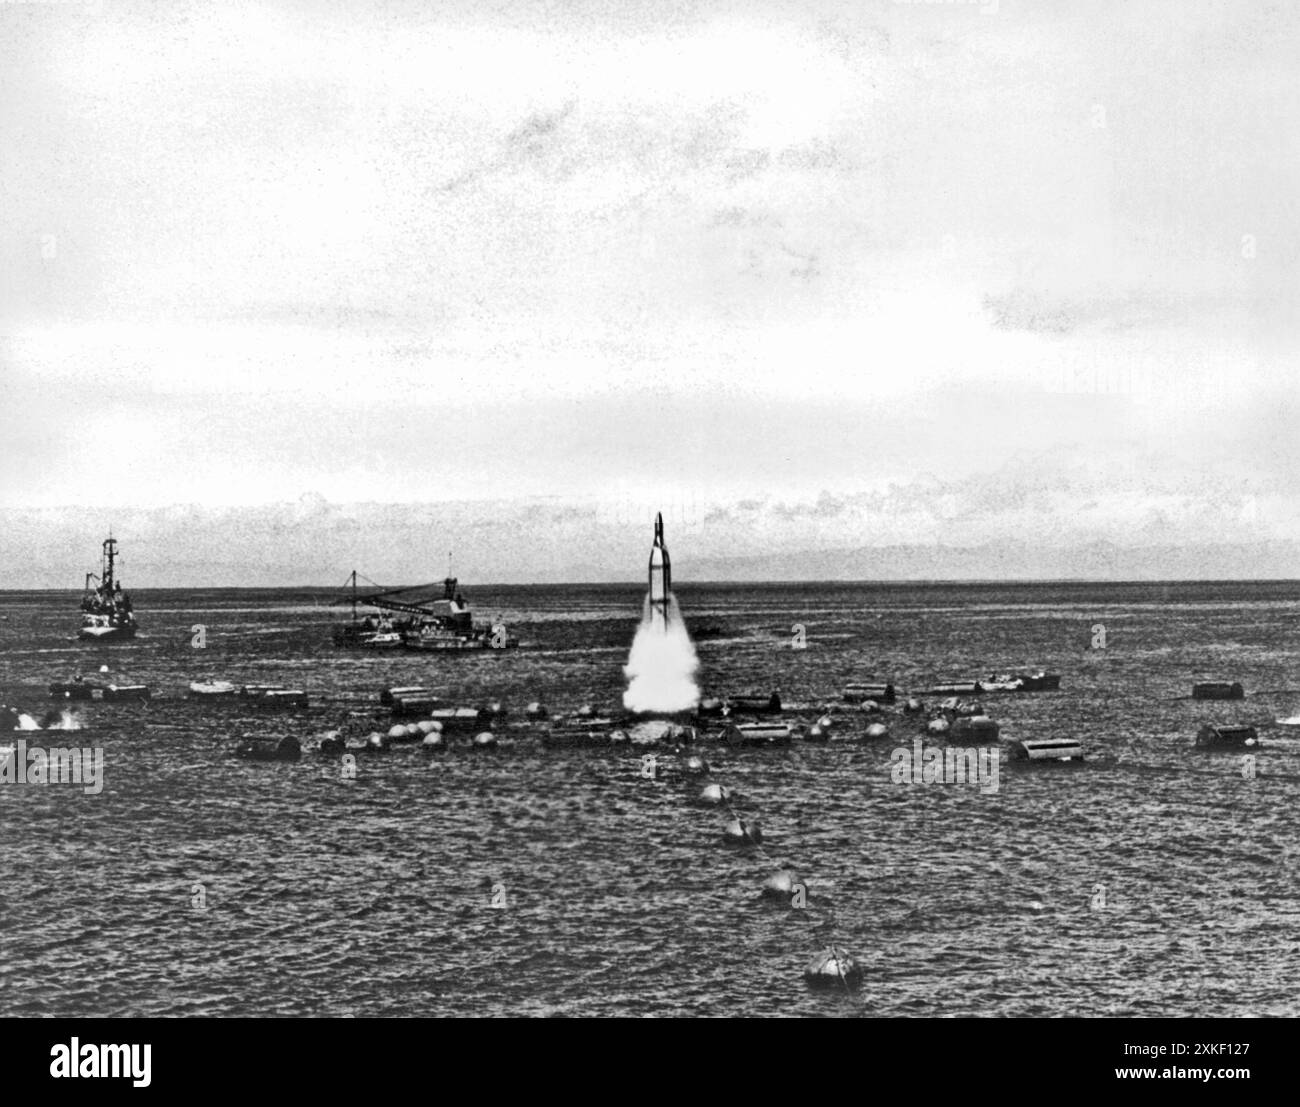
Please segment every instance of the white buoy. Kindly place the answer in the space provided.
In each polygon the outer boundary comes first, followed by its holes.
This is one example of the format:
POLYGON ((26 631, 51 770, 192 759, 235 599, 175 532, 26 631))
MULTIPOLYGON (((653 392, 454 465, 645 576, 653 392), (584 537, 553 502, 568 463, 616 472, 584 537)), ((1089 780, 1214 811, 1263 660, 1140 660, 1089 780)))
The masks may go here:
POLYGON ((782 902, 787 904, 791 903, 799 883, 797 875, 792 869, 781 869, 769 876, 764 883, 760 894, 762 898, 782 902))
POLYGON ((722 804, 730 799, 730 792, 725 786, 715 783, 710 783, 704 787, 699 796, 699 801, 704 804, 713 805, 722 804))
POLYGON ((698 756, 692 756, 687 759, 685 766, 686 772, 695 775, 707 775, 711 771, 707 761, 698 756))
POLYGON ((407 728, 403 723, 391 726, 387 733, 388 740, 399 740, 403 738, 407 735, 407 728))
POLYGON ((494 748, 497 744, 497 740, 491 732, 481 732, 473 738, 473 745, 477 748, 494 748))
POLYGON ((548 717, 548 711, 541 703, 536 701, 529 703, 525 709, 525 716, 529 719, 544 719, 548 717))
POLYGON ((732 819, 725 826, 723 832, 724 839, 728 844, 743 845, 751 845, 760 843, 763 837, 761 827, 758 821, 752 820, 732 819))
POLYGON ((804 970, 804 979, 813 987, 856 987, 861 981, 863 973, 861 966, 850 956, 834 946, 816 955, 804 970))
POLYGON ((422 748, 426 750, 434 750, 443 748, 444 744, 443 734, 439 731, 431 731, 425 734, 421 742, 422 748))
POLYGON ((948 732, 949 728, 949 724, 947 720, 943 718, 937 718, 929 721, 927 725, 927 731, 932 734, 944 734, 948 732))
POLYGON ((889 733, 888 727, 882 723, 873 723, 866 728, 865 737, 870 740, 874 740, 887 737, 889 733))
POLYGON ((372 732, 367 739, 367 747, 374 750, 383 750, 387 748, 388 740, 386 736, 378 732, 372 732))

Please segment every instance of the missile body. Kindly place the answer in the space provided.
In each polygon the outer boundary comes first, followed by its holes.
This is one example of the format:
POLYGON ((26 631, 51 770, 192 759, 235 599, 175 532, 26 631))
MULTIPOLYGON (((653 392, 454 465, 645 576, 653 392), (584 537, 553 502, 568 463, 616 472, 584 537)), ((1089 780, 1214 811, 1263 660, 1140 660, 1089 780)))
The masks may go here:
POLYGON ((664 543, 662 513, 656 515, 654 536, 649 563, 649 597, 651 606, 652 618, 657 626, 667 629, 669 595, 671 591, 671 565, 668 551, 664 543))

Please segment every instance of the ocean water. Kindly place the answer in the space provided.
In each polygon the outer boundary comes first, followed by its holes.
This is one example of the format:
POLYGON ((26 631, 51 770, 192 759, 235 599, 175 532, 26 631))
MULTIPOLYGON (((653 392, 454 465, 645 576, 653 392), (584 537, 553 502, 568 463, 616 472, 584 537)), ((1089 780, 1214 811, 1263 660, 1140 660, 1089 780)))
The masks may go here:
POLYGON ((0 593, 0 699, 40 717, 49 707, 45 684, 77 673, 153 686, 150 704, 82 704, 79 731, 11 737, 104 748, 104 790, 0 784, 0 1014, 81 1016, 778 1015, 1232 1016, 1300 1014, 1295 968, 1300 932, 1300 741, 1271 721, 1300 712, 1300 584, 682 585, 676 596, 696 637, 704 693, 779 690, 786 702, 831 702, 850 679, 889 678, 901 687, 1032 666, 1061 672, 1061 692, 984 697, 1007 737, 1078 736, 1090 759, 1081 765, 1001 766, 997 792, 963 785, 893 783, 891 751, 910 746, 924 724, 897 715, 886 740, 856 742, 868 720, 846 719, 830 743, 760 751, 699 745, 744 812, 764 825, 763 850, 726 847, 720 811, 694 805, 702 783, 672 750, 659 751, 654 779, 642 773, 642 750, 547 750, 519 717, 526 703, 616 709, 644 594, 635 586, 468 588, 478 619, 501 619, 525 644, 519 651, 458 656, 337 651, 331 644, 329 595, 311 591, 135 591, 142 636, 129 645, 93 646, 71 640, 78 622, 75 594, 0 593), (248 763, 230 756, 239 735, 386 730, 380 688, 422 682, 454 704, 500 699, 513 713, 497 751, 397 749, 359 756, 356 779, 309 749, 298 763, 248 763), (309 710, 272 712, 186 699, 187 682, 205 678, 301 685, 313 696, 309 710), (1195 730, 1204 721, 1257 723, 1263 739, 1253 780, 1236 754, 1193 751, 1195 730), (801 979, 807 961, 833 941, 864 965, 859 990, 811 991, 801 979), (794 867, 809 891, 806 909, 759 901, 761 883, 778 864, 794 867), (1239 679, 1250 693, 1241 704, 1190 701, 1192 680, 1239 679))

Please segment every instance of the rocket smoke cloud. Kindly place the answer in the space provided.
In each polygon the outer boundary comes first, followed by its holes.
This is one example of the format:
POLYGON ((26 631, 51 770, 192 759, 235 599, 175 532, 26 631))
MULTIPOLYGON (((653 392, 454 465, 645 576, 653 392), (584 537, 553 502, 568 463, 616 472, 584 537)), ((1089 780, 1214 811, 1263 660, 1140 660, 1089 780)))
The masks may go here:
POLYGON ((649 564, 649 585, 642 616, 625 669, 629 684, 624 696, 624 707, 633 712, 675 712, 692 709, 698 702, 699 692, 694 678, 699 663, 671 589, 671 563, 664 540, 662 514, 656 520, 649 564))

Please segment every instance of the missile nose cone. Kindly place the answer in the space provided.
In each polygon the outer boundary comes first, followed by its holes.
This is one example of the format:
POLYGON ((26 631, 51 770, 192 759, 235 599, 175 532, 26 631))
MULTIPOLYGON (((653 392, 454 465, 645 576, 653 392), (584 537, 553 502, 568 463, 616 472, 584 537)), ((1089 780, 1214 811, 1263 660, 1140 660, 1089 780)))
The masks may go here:
POLYGON ((657 513, 656 518, 654 532, 654 544, 658 546, 663 546, 663 522, 661 513, 657 513))

